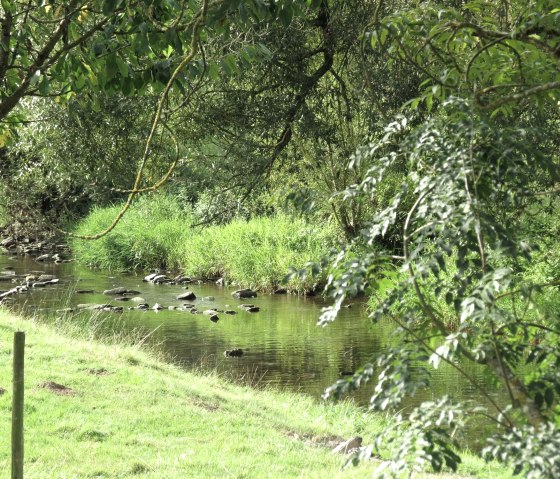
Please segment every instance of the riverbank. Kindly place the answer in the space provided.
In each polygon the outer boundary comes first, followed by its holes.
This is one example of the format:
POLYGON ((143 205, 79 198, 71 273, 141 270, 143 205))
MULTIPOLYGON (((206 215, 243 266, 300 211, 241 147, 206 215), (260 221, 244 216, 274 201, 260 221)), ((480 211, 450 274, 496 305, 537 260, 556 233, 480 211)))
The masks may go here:
MULTIPOLYGON (((344 457, 332 453, 331 449, 341 440, 360 435, 366 444, 372 442, 383 421, 349 404, 321 404, 305 396, 231 385, 216 375, 194 374, 164 363, 136 346, 110 345, 64 337, 47 326, 0 311, 0 355, 3 366, 0 370, 0 387, 8 391, 0 396, 1 430, 9 431, 11 348, 13 331, 20 329, 26 331, 26 474, 34 479, 73 478, 213 478, 218 477, 277 478, 371 477, 371 463, 341 471, 344 457)), ((465 476, 502 478, 511 477, 501 469, 467 455, 461 472, 465 476)), ((0 450, 0 478, 9 477, 9 434, 3 434, 0 450)))
MULTIPOLYGON (((317 277, 295 278, 286 284, 282 283, 291 267, 302 268, 310 261, 318 261, 330 251, 337 241, 337 234, 334 225, 311 225, 300 219, 280 215, 268 218, 256 218, 248 221, 236 220, 226 225, 203 227, 191 227, 196 221, 191 212, 180 205, 170 196, 141 197, 111 233, 97 241, 71 240, 71 246, 76 261, 86 266, 119 271, 139 270, 144 271, 156 268, 178 270, 187 275, 207 279, 223 279, 229 284, 263 290, 272 290, 281 286, 295 292, 312 292, 326 279, 326 274, 317 277)), ((76 225, 75 232, 80 235, 90 235, 100 232, 110 224, 122 207, 118 205, 113 207, 97 208, 76 225)))

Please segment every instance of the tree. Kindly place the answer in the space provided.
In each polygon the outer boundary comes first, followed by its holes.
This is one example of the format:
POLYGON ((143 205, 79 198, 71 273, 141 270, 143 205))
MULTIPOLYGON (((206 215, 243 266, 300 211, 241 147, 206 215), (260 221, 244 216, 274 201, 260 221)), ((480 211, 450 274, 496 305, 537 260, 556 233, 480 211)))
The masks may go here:
POLYGON ((378 212, 364 236, 366 243, 374 246, 396 220, 398 207, 409 201, 399 250, 372 251, 345 262, 343 250, 333 264, 338 273, 331 275, 329 289, 336 302, 324 311, 319 324, 332 322, 347 297, 361 290, 375 291, 379 300, 372 315, 374 322, 388 316, 395 324, 400 344, 376 355, 376 360, 346 381, 340 381, 327 390, 326 396, 337 396, 370 379, 377 379, 371 407, 382 411, 399 405, 402 398, 430 385, 430 370, 445 362, 458 371, 488 398, 487 406, 462 404, 447 396, 421 405, 379 437, 397 448, 394 459, 383 464, 383 474, 390 476, 430 465, 437 471, 447 466, 455 470, 460 460, 455 431, 478 414, 496 423, 496 433, 487 438, 486 455, 506 462, 525 477, 559 477, 560 461, 556 452, 560 439, 557 417, 560 388, 560 333, 557 310, 551 315, 546 302, 560 303, 558 272, 543 267, 559 249, 542 254, 538 246, 558 243, 540 227, 538 236, 534 231, 543 220, 551 225, 558 211, 559 151, 557 102, 560 97, 560 32, 557 28, 560 12, 555 2, 461 2, 454 8, 445 8, 435 1, 389 13, 382 2, 377 3, 374 20, 367 35, 372 48, 380 48, 394 59, 412 64, 424 78, 424 91, 408 105, 405 115, 388 124, 383 140, 357 150, 352 162, 374 162, 362 182, 346 191, 347 197, 370 196, 383 184, 385 172, 396 162, 406 161, 408 173, 390 206, 378 212), (501 384, 509 398, 507 406, 497 403, 468 372, 469 363, 483 365, 501 384), (416 126, 408 120, 419 107, 431 112, 430 117, 416 126))
MULTIPOLYGON (((238 68, 237 58, 227 53, 217 58, 210 65, 203 57, 203 44, 209 39, 228 35, 233 24, 239 29, 248 28, 261 22, 282 18, 289 22, 305 2, 288 0, 276 3, 265 3, 257 1, 211 2, 204 0, 199 3, 148 0, 131 3, 114 0, 85 0, 68 2, 2 2, 0 25, 2 32, 0 63, 0 119, 4 124, 3 144, 17 132, 17 124, 23 120, 16 108, 25 97, 52 96, 64 102, 83 90, 80 100, 90 96, 92 108, 100 109, 98 92, 130 94, 149 90, 161 94, 142 155, 136 159, 137 173, 132 186, 128 188, 128 199, 121 213, 100 235, 107 234, 117 223, 138 193, 157 189, 169 179, 179 161, 177 156, 162 178, 147 185, 144 173, 149 161, 154 139, 162 131, 171 132, 169 125, 176 111, 188 104, 190 98, 205 77, 221 71, 228 75, 238 68), (170 109, 168 100, 173 89, 183 97, 175 108, 170 109), (14 128, 11 133, 6 126, 14 128)), ((244 52, 245 61, 258 59, 268 52, 250 45, 244 52)))

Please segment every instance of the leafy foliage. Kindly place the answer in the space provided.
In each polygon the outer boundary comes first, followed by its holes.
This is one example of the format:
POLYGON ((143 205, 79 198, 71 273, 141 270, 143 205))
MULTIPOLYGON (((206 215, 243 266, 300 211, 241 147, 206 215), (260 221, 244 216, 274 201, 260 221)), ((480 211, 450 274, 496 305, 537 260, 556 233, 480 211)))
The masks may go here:
MULTIPOLYGON (((559 176, 558 139, 555 133, 556 116, 553 110, 559 91, 557 55, 560 38, 551 23, 558 13, 549 1, 532 2, 529 8, 518 2, 501 3, 507 13, 484 2, 471 1, 458 8, 443 8, 436 2, 424 2, 420 8, 403 8, 393 13, 387 12, 382 1, 377 6, 369 43, 394 59, 412 64, 424 78, 424 91, 407 105, 413 110, 421 107, 432 114, 418 122, 412 113, 388 124, 384 138, 356 151, 353 161, 373 164, 360 183, 344 191, 347 198, 374 196, 389 169, 399 161, 406 163, 406 177, 388 207, 378 212, 363 234, 365 243, 376 248, 357 257, 341 251, 328 287, 335 304, 325 309, 319 323, 324 325, 334 320, 345 299, 357 292, 383 290, 371 315, 374 322, 390 315, 402 345, 377 354, 375 363, 327 390, 326 396, 337 396, 371 378, 377 385, 370 406, 379 410, 397 406, 404 397, 430 385, 429 370, 444 362, 461 372, 488 400, 483 409, 474 409, 446 398, 422 404, 405 418, 409 432, 400 432, 398 452, 380 473, 392 477, 430 462, 435 471, 445 466, 455 470, 459 461, 452 428, 477 414, 493 419, 498 431, 489 440, 488 455, 512 465, 515 472, 550 478, 557 476, 558 457, 545 445, 547 434, 552 444, 558 432, 556 421, 560 356, 557 314, 549 316, 539 300, 545 292, 555 305, 560 301, 558 273, 535 274, 534 260, 542 257, 538 245, 555 245, 551 231, 533 231, 557 200, 559 176), (485 366, 508 393, 509 405, 501 405, 468 373, 469 362, 485 366), (377 251, 379 241, 396 221, 406 203, 400 249, 377 251), (541 106, 540 114, 526 109, 532 100, 541 106), (400 269, 396 275, 385 274, 396 261, 400 269), (418 374, 409 374, 413 364, 419 369, 418 374), (448 422, 432 421, 436 418, 450 418, 448 422), (503 115, 517 117, 505 122, 503 115), (447 426, 433 430, 434 424, 447 426)), ((394 432, 387 431, 379 441, 395 443, 394 432)))

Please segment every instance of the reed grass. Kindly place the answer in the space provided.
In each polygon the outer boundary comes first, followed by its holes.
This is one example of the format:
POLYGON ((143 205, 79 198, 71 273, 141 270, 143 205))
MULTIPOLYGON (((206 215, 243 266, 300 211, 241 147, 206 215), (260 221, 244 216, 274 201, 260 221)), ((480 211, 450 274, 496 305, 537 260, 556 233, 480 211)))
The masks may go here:
MULTIPOLYGON (((180 270, 186 274, 197 277, 210 278, 224 277, 229 283, 260 289, 272 289, 282 284, 291 267, 302 269, 307 262, 321 260, 337 242, 337 232, 334 226, 327 223, 321 226, 308 224, 304 220, 283 215, 249 220, 236 220, 224 226, 193 227, 193 214, 170 196, 156 195, 141 198, 127 214, 113 232, 97 241, 73 240, 71 245, 77 262, 88 266, 118 271, 160 269, 180 270)), ((96 208, 75 227, 76 234, 87 235, 100 231, 107 226, 120 210, 120 205, 110 207, 96 208)), ((294 279, 287 285, 289 289, 297 291, 312 289, 316 283, 324 281, 324 276, 319 278, 294 279)))

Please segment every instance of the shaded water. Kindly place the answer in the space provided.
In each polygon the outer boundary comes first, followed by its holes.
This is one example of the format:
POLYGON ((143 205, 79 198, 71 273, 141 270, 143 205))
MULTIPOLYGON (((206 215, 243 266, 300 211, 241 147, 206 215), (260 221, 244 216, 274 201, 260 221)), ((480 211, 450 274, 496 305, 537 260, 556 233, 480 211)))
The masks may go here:
MULTIPOLYGON (((320 397, 325 388, 347 373, 368 362, 372 355, 390 343, 392 326, 389 322, 373 326, 367 318, 365 303, 357 301, 349 309, 343 309, 338 319, 326 328, 315 326, 324 302, 319 298, 310 298, 287 295, 261 295, 250 300, 236 300, 231 297, 231 289, 219 287, 213 284, 197 284, 187 285, 198 297, 213 296, 214 301, 193 300, 198 309, 235 309, 239 314, 231 315, 220 314, 220 321, 213 324, 206 315, 195 315, 185 311, 128 311, 134 304, 130 302, 117 302, 102 294, 103 290, 119 286, 137 290, 150 306, 157 302, 164 306, 180 306, 183 302, 175 298, 186 289, 179 285, 156 285, 144 282, 141 276, 119 275, 85 269, 70 263, 58 265, 37 263, 30 257, 9 258, 0 255, 0 269, 12 268, 18 276, 38 270, 61 278, 61 284, 34 290, 30 293, 17 296, 16 306, 28 310, 49 308, 54 310, 83 303, 111 303, 125 308, 124 313, 99 313, 108 326, 130 330, 138 328, 145 334, 152 333, 149 340, 165 353, 169 360, 186 367, 200 367, 216 370, 237 381, 297 391, 320 397), (248 313, 236 307, 243 302, 249 302, 260 307, 260 313, 248 313), (242 348, 245 354, 239 358, 225 358, 222 352, 233 348, 242 348), (94 294, 76 294, 76 290, 94 290, 94 294)), ((468 399, 483 402, 477 389, 447 364, 433 372, 431 388, 414 397, 405 407, 448 393, 458 399, 468 399)), ((472 378, 492 391, 491 378, 484 375, 482 369, 466 365, 472 378)), ((367 404, 374 385, 367 385, 355 394, 354 399, 361 404, 367 404)), ((494 389, 494 394, 499 400, 500 392, 494 389)))

